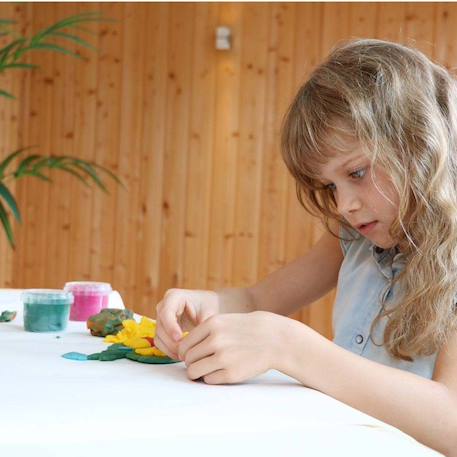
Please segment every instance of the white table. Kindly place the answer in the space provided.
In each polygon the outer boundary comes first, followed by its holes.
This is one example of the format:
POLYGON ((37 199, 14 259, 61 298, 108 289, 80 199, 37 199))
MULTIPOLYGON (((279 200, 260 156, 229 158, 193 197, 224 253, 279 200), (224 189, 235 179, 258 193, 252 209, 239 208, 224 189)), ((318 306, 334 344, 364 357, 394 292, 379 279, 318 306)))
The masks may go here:
POLYGON ((435 456, 440 455, 396 429, 314 390, 303 387, 293 379, 273 370, 241 385, 213 386, 187 380, 184 363, 168 365, 147 365, 124 359, 111 362, 89 361, 81 362, 64 359, 60 355, 72 351, 87 353, 99 352, 108 346, 100 338, 92 337, 83 323, 71 322, 65 333, 30 333, 23 330, 18 291, 0 291, 0 310, 18 309, 18 317, 11 323, 0 323, 0 378, 2 397, 0 405, 0 456, 5 457, 54 457, 123 456, 251 456, 255 457, 284 456, 435 456))

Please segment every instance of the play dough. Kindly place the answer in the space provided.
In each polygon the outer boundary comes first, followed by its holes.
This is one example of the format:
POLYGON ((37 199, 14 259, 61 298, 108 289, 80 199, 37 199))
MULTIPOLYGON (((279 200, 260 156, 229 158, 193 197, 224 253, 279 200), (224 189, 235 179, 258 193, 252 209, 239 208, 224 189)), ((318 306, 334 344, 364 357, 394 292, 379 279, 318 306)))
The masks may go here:
MULTIPOLYGON (((112 361, 124 358, 142 363, 159 364, 167 364, 180 362, 170 358, 164 353, 154 346, 154 341, 156 326, 156 321, 143 317, 139 323, 132 319, 127 319, 122 322, 123 329, 119 331, 116 335, 109 335, 105 337, 105 342, 112 343, 107 349, 101 352, 88 355, 77 353, 68 353, 63 355, 64 358, 75 360, 87 360, 112 361)), ((189 333, 184 332, 183 337, 189 333)))
POLYGON ((123 328, 122 321, 134 318, 133 317, 133 312, 127 309, 115 309, 107 308, 95 315, 90 317, 87 321, 87 327, 93 336, 100 336, 104 337, 108 335, 115 335, 123 328))
POLYGON ((15 319, 17 313, 15 312, 17 311, 3 311, 0 315, 0 322, 9 322, 15 319))

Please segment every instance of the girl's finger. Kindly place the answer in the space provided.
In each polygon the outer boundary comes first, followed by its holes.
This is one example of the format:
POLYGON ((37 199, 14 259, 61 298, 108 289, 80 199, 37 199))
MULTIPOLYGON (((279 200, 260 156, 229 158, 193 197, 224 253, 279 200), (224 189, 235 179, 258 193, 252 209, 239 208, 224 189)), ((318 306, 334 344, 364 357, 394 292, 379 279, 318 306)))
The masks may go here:
POLYGON ((178 352, 178 345, 166 332, 163 325, 160 320, 159 318, 156 322, 156 337, 159 337, 163 344, 164 343, 173 353, 177 354, 178 352))
POLYGON ((189 349, 185 355, 185 362, 187 367, 194 363, 207 357, 214 355, 214 348, 212 348, 210 343, 209 338, 203 339, 203 341, 189 349))
POLYGON ((169 335, 175 341, 180 341, 183 332, 178 322, 178 317, 184 312, 185 303, 179 295, 173 294, 169 294, 157 305, 157 316, 160 320, 165 330, 165 333, 169 335))
POLYGON ((231 383, 228 378, 226 370, 222 369, 223 370, 218 370, 214 372, 207 375, 205 375, 203 379, 206 384, 227 384, 231 383))
POLYGON ((160 350, 166 354, 171 358, 175 360, 178 360, 178 355, 165 344, 161 339, 161 338, 156 335, 154 339, 154 345, 160 350))
POLYGON ((200 316, 198 316, 198 323, 201 323, 205 321, 209 318, 215 315, 215 311, 208 307, 203 309, 200 316))
POLYGON ((180 360, 184 360, 189 349, 190 349, 198 344, 208 337, 210 333, 210 326, 205 322, 191 330, 189 334, 179 342, 178 347, 178 355, 180 356, 180 360))
POLYGON ((219 366, 217 358, 213 355, 214 356, 207 357, 196 362, 187 367, 187 374, 190 380, 195 380, 210 374, 223 368, 219 366))

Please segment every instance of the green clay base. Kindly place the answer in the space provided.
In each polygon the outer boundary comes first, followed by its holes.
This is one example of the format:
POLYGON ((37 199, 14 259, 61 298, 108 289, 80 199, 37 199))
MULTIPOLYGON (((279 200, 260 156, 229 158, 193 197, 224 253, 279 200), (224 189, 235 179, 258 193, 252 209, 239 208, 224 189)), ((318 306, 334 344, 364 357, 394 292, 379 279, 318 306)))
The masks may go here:
POLYGON ((133 349, 121 344, 112 344, 104 351, 88 355, 77 353, 68 353, 63 355, 64 358, 75 360, 87 360, 110 361, 126 358, 137 362, 155 364, 165 364, 178 363, 180 360, 175 360, 168 357, 146 356, 135 353, 133 349))
POLYGON ((126 354, 132 351, 132 349, 121 344, 113 344, 106 349, 106 350, 99 353, 92 354, 88 355, 88 360, 111 361, 121 359, 126 357, 126 354))
POLYGON ((133 352, 126 353, 126 358, 130 359, 131 360, 143 363, 156 364, 167 364, 178 363, 179 361, 180 360, 175 360, 168 357, 150 356, 146 356, 138 354, 132 351, 133 352))

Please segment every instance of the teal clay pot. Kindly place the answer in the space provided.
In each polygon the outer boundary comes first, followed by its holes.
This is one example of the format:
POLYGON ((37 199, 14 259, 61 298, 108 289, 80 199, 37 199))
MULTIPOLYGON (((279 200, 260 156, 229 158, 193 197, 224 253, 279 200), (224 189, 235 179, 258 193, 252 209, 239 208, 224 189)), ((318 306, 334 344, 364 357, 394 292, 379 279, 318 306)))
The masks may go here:
POLYGON ((24 330, 31 332, 56 332, 65 330, 68 322, 71 308, 74 299, 72 293, 65 292, 61 290, 43 289, 31 289, 25 291, 22 296, 24 308, 24 330))

